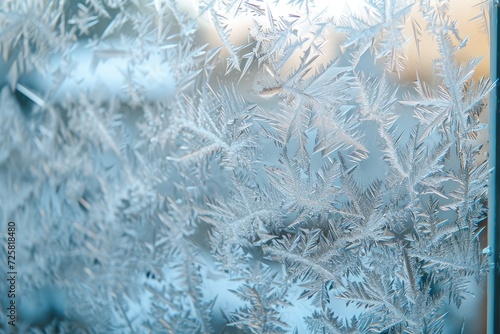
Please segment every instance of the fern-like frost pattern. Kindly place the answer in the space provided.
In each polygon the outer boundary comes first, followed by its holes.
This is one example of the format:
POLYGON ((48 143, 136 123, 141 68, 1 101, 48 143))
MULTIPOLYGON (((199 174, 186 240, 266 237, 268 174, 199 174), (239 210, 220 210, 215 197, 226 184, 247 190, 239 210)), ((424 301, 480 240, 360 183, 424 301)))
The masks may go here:
MULTIPOLYGON (((473 286, 483 282, 488 260, 483 237, 489 171, 479 139, 486 126, 480 122, 493 82, 477 75, 480 58, 460 61, 459 53, 469 47, 451 13, 454 0, 362 0, 362 6, 338 11, 325 1, 198 0, 188 1, 162 0, 13 0, 0 3, 0 110, 0 225, 5 232, 9 220, 18 225, 17 260, 19 298, 17 333, 446 333, 454 329, 450 311, 473 299, 473 286), (424 38, 431 39, 436 51, 431 74, 418 72, 411 83, 406 80, 408 63, 429 56, 422 48, 424 38), (245 39, 236 36, 243 25, 245 39)), ((487 20, 487 9, 478 5, 474 21, 487 20)), ((0 286, 0 302, 6 307, 7 287, 0 286)), ((474 325, 464 321, 461 329, 473 333, 474 325)), ((0 266, 7 268, 5 253, 0 266)))

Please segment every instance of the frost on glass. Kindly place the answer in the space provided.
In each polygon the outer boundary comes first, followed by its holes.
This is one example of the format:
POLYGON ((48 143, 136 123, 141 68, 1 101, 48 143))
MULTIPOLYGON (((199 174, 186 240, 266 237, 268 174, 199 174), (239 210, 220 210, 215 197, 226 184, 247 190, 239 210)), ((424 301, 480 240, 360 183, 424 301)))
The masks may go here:
MULTIPOLYGON (((0 3, 0 179, 0 210, 3 246, 9 220, 17 223, 18 320, 15 330, 2 321, 1 330, 22 333, 366 333, 475 333, 479 325, 464 313, 478 308, 489 256, 483 238, 489 172, 481 139, 486 98, 493 86, 489 79, 477 75, 481 57, 463 57, 471 38, 462 34, 453 13, 458 0, 364 0, 343 6, 323 1, 277 0, 204 1, 142 0, 7 0, 0 3)), ((466 13, 475 25, 474 36, 487 35, 487 4, 481 2, 466 13)), ((0 285, 0 303, 6 308, 7 286, 0 285)), ((1 269, 7 268, 5 249, 2 245, 1 269)))

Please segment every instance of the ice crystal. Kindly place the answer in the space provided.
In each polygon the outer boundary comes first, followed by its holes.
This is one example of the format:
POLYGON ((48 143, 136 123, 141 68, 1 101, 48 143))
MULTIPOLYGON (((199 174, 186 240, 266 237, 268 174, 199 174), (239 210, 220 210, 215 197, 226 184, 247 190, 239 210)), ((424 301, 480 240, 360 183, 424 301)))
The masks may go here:
MULTIPOLYGON (((179 2, 171 0, 13 0, 0 3, 1 92, 0 97, 0 211, 3 242, 8 220, 17 222, 18 333, 141 333, 442 333, 450 321, 447 311, 470 299, 472 282, 484 279, 487 256, 480 239, 486 213, 485 199, 489 171, 479 157, 482 151, 477 135, 486 128, 479 119, 492 85, 489 79, 475 77, 480 58, 461 63, 458 54, 469 46, 451 16, 450 1, 363 0, 363 5, 339 15, 321 1, 204 0, 179 2), (432 37, 436 47, 432 75, 417 74, 412 84, 401 79, 411 58, 408 48, 415 47, 419 57, 429 57, 420 46, 425 37, 432 37), (243 42, 234 35, 237 23, 248 24, 243 42), (211 31, 218 43, 205 40, 211 31), (47 302, 35 310, 39 298, 47 302)), ((2 284, 0 301, 6 306, 6 288, 2 284)), ((488 18, 484 7, 473 19, 488 18)))

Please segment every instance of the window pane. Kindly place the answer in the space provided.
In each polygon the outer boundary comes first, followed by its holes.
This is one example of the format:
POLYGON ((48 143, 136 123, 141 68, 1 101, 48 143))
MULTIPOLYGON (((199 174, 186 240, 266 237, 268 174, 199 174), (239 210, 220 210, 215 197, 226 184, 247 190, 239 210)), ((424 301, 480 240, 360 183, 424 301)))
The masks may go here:
POLYGON ((341 1, 313 0, 8 0, 0 3, 0 183, 0 213, 4 254, 0 263, 10 284, 0 286, 0 301, 7 311, 6 331, 79 333, 374 333, 486 333, 486 280, 494 239, 488 244, 486 226, 489 176, 488 97, 495 87, 490 77, 490 38, 497 36, 490 24, 490 3, 455 0, 363 0, 341 1))

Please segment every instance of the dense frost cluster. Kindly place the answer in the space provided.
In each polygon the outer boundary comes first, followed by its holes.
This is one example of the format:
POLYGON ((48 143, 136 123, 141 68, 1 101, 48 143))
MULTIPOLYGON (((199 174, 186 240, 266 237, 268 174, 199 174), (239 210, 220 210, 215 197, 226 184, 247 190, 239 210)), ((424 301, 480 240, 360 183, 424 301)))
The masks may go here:
MULTIPOLYGON (((473 76, 480 59, 461 62, 455 56, 467 46, 445 0, 362 0, 363 6, 338 14, 328 2, 309 0, 76 0, 0 0, 0 217, 2 246, 10 220, 17 223, 18 333, 443 333, 448 311, 470 297, 470 285, 483 279, 487 263, 479 235, 486 214, 485 197, 489 173, 476 137, 485 126, 479 122, 492 82, 473 76), (437 49, 430 76, 418 74, 413 82, 400 79, 409 62, 428 56, 420 46, 426 37, 437 49), (219 42, 206 41, 210 30, 219 42), (243 30, 243 41, 236 36, 237 29, 243 30)), ((6 306, 6 285, 0 284, 0 305, 6 306)), ((0 271, 7 267, 5 249, 1 247, 0 271)), ((2 320, 0 331, 12 330, 2 320)))

